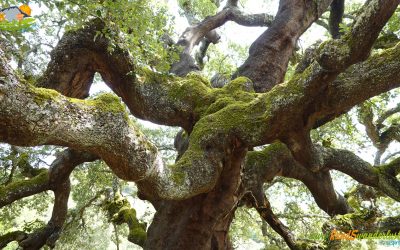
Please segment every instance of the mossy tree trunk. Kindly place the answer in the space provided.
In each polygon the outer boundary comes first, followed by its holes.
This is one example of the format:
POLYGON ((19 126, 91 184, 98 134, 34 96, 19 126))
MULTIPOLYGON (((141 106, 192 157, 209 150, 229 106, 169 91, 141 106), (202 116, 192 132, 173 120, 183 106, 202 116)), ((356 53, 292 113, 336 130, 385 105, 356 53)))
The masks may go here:
MULTIPOLYGON (((346 200, 335 191, 330 174, 331 169, 343 172, 361 183, 378 189, 393 199, 400 201, 400 183, 396 177, 400 171, 400 160, 375 168, 350 152, 315 145, 310 138, 310 131, 334 119, 367 99, 400 86, 400 43, 380 53, 369 56, 371 48, 382 29, 398 6, 399 1, 368 1, 348 34, 322 44, 307 63, 286 82, 282 83, 288 63, 300 35, 327 10, 332 1, 281 0, 277 15, 260 20, 260 16, 245 15, 237 9, 237 1, 228 1, 227 8, 188 29, 177 44, 184 46, 180 62, 171 68, 176 74, 165 75, 136 66, 129 52, 117 47, 109 52, 110 40, 104 37, 96 37, 97 31, 105 29, 105 24, 97 18, 81 29, 66 33, 52 53, 52 58, 44 74, 35 86, 28 84, 14 73, 0 48, 0 141, 22 146, 55 145, 71 148, 60 154, 49 169, 30 179, 0 187, 0 206, 5 206, 19 199, 51 189, 56 195, 52 219, 41 231, 30 235, 19 233, 14 240, 27 249, 37 249, 46 244, 52 247, 57 239, 66 216, 69 191, 69 176, 76 165, 101 158, 120 179, 137 182, 140 198, 151 201, 157 212, 145 238, 138 240, 147 249, 230 249, 228 230, 236 208, 243 203, 255 207, 260 214, 285 240, 290 248, 296 249, 302 246, 274 214, 262 190, 263 184, 277 176, 299 179, 307 186, 319 207, 332 217, 353 211, 346 200), (197 74, 185 74, 196 69, 191 53, 194 45, 207 37, 217 43, 218 37, 214 30, 229 20, 248 25, 262 25, 271 26, 252 44, 248 58, 235 75, 242 76, 227 82, 222 88, 213 88, 210 82, 197 74), (137 126, 129 120, 128 114, 160 124, 181 127, 187 135, 176 164, 168 165, 163 162, 157 148, 144 137, 137 126), (91 100, 81 100, 87 97, 95 72, 100 73, 103 79, 116 95, 105 94, 91 100), (256 146, 266 146, 263 151, 252 151, 256 146)), ((119 216, 118 223, 127 222, 132 230, 131 239, 136 239, 133 225, 140 225, 129 210, 119 208, 112 211, 119 216)))
POLYGON ((215 186, 210 192, 203 194, 181 201, 152 201, 157 211, 153 221, 148 231, 148 239, 145 249, 231 249, 228 233, 230 224, 239 201, 245 192, 241 182, 242 164, 246 151, 244 147, 239 147, 227 155, 221 175, 215 186))

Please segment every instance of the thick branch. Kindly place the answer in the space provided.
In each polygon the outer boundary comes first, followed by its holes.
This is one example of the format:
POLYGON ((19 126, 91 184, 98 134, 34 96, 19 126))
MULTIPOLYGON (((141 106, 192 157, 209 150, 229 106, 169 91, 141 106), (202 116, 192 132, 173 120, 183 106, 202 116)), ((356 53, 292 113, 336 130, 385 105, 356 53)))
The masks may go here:
POLYGON ((331 9, 329 19, 329 30, 331 34, 334 39, 340 38, 340 24, 341 24, 344 12, 344 0, 333 0, 331 4, 331 9))
MULTIPOLYGON (((178 42, 179 45, 184 45, 186 50, 190 53, 194 46, 198 44, 201 39, 206 36, 207 33, 223 25, 228 21, 234 21, 240 24, 248 26, 270 26, 273 20, 273 17, 267 14, 258 14, 248 15, 243 13, 235 7, 227 7, 222 10, 215 15, 207 18, 201 22, 194 26, 188 28, 183 34, 178 42)), ((218 42, 214 39, 210 39, 211 42, 218 42)))
POLYGON ((373 121, 373 113, 372 108, 365 105, 361 105, 360 107, 359 114, 359 122, 365 126, 367 135, 371 140, 374 146, 378 148, 380 145, 380 137, 379 132, 373 121))
POLYGON ((65 220, 67 212, 67 205, 70 189, 69 178, 70 174, 75 167, 81 163, 95 160, 98 157, 88 154, 68 149, 56 155, 58 156, 51 165, 49 171, 44 169, 39 172, 39 174, 31 179, 11 183, 0 190, 0 207, 11 203, 16 200, 48 190, 53 190, 55 195, 55 199, 52 216, 47 226, 31 234, 24 234, 23 238, 20 233, 18 237, 12 239, 15 240, 25 249, 38 249, 46 244, 49 246, 54 247, 55 243, 58 238, 65 220))
MULTIPOLYGON (((143 188, 148 185, 148 192, 157 197, 172 198, 183 198, 200 193, 212 188, 218 176, 218 172, 213 161, 203 161, 203 155, 198 155, 198 159, 188 156, 174 166, 165 166, 156 148, 148 141, 128 118, 127 114, 119 100, 109 94, 104 95, 92 100, 84 101, 65 97, 55 91, 35 88, 29 85, 19 84, 17 79, 11 72, 7 72, 7 82, 0 81, 0 90, 4 97, 0 103, 0 140, 11 144, 27 146, 48 144, 66 146, 98 155, 109 165, 116 175, 123 179, 133 181, 139 181, 143 188), (204 172, 203 178, 198 178, 196 173, 200 168, 204 172), (198 161, 199 164, 193 164, 192 161, 198 161)), ((7 66, 1 69, 7 70, 7 66)), ((186 96, 189 100, 191 96, 186 96)))
POLYGON ((108 86, 120 97, 128 107, 131 113, 137 117, 155 122, 173 126, 180 126, 190 130, 191 124, 191 112, 193 108, 193 104, 187 101, 175 102, 175 98, 171 95, 171 87, 179 87, 179 79, 174 79, 160 75, 156 75, 145 69, 141 70, 134 66, 133 60, 128 51, 117 48, 110 54, 108 50, 110 45, 110 41, 104 37, 96 36, 97 32, 104 29, 104 23, 99 20, 93 20, 89 25, 80 30, 67 32, 60 41, 56 48, 51 52, 51 60, 45 72, 38 85, 42 87, 54 89, 67 96, 81 99, 87 97, 92 83, 93 77, 95 72, 99 72, 108 86), (141 75, 139 79, 135 76, 137 74, 141 75))
POLYGON ((30 179, 26 180, 14 181, 7 185, 0 188, 0 208, 22 198, 26 197, 45 191, 58 189, 58 186, 68 180, 70 174, 75 167, 85 162, 89 162, 98 158, 96 156, 85 153, 75 151, 75 150, 68 149, 58 154, 58 155, 51 165, 49 171, 45 169, 40 170, 37 175, 30 179))
POLYGON ((249 52, 249 57, 239 69, 235 76, 243 75, 250 78, 254 83, 256 92, 264 92, 269 90, 274 86, 282 82, 287 69, 289 60, 292 55, 295 48, 296 42, 300 36, 314 21, 318 19, 325 10, 329 7, 331 0, 317 1, 303 1, 298 0, 294 1, 280 1, 279 9, 274 21, 270 28, 263 33, 251 46, 249 52))
POLYGON ((0 247, 1 249, 5 248, 8 244, 14 241, 20 241, 26 238, 27 236, 27 234, 25 232, 21 231, 15 231, 13 232, 7 233, 3 235, 0 235, 0 247))
MULTIPOLYGON (((346 88, 347 93, 340 96, 354 96, 354 98, 347 98, 346 101, 352 101, 352 106, 372 96, 388 90, 396 86, 397 73, 398 63, 396 54, 399 50, 397 46, 387 55, 376 55, 364 64, 359 65, 362 72, 361 77, 369 76, 382 83, 364 88, 368 83, 360 80, 359 84, 342 86, 330 83, 338 73, 329 74, 315 63, 310 66, 308 71, 296 76, 291 82, 268 95, 262 96, 257 103, 249 103, 249 110, 260 110, 260 105, 264 106, 263 101, 267 101, 277 107, 268 107, 273 113, 266 118, 277 116, 286 116, 301 121, 309 126, 314 126, 315 120, 323 118, 313 116, 331 116, 332 110, 324 110, 328 104, 323 105, 319 102, 342 102, 332 106, 339 115, 350 107, 343 107, 343 98, 334 95, 342 90, 332 91, 325 91, 333 87, 346 88), (293 97, 288 99, 286 104, 278 101, 281 94, 293 97), (385 60, 385 65, 374 63, 380 60, 385 60), (367 89, 370 91, 359 91, 359 89, 367 89), (310 122, 306 119, 311 116, 310 122)), ((203 110, 195 106, 196 104, 209 105, 216 100, 214 93, 207 93, 207 88, 198 89, 186 84, 184 92, 180 100, 185 102, 177 102, 169 99, 179 85, 175 85, 175 80, 169 80, 164 84, 160 83, 160 76, 150 76, 144 85, 132 79, 113 79, 116 81, 108 81, 109 85, 121 96, 132 112, 136 116, 168 125, 180 125, 190 132, 192 127, 188 123, 196 122, 199 116, 190 112, 194 110, 203 110), (148 94, 142 94, 150 92, 159 98, 148 100, 148 94), (154 108, 149 109, 144 107, 168 107, 160 114, 160 109, 154 108), (134 84, 129 80, 133 80, 134 84)), ((288 127, 279 123, 265 124, 260 119, 261 124, 254 124, 256 129, 269 128, 261 134, 279 135, 282 130, 288 127)), ((133 68, 125 65, 126 70, 117 75, 125 75, 128 70, 133 68)), ((103 71, 109 75, 116 72, 103 71)), ((118 54, 119 58, 123 58, 124 54, 118 54)), ((264 141, 259 146, 268 142, 264 141)))
POLYGON ((45 169, 40 174, 32 178, 27 180, 15 181, 5 186, 0 186, 0 208, 22 198, 30 196, 50 189, 48 181, 49 181, 48 173, 45 169))
POLYGON ((345 72, 340 75, 334 82, 330 83, 325 91, 315 105, 317 112, 310 116, 310 125, 313 124, 313 127, 317 127, 349 110, 355 105, 380 93, 385 92, 400 85, 400 74, 395 73, 400 66, 400 60, 398 59, 400 55, 400 43, 393 48, 384 51, 383 53, 374 55, 364 62, 355 65, 351 67, 345 72))
POLYGON ((272 22, 273 16, 266 14, 252 14, 250 15, 242 13, 237 7, 229 5, 229 3, 224 9, 213 16, 209 17, 195 25, 191 14, 189 16, 191 27, 187 28, 180 38, 177 44, 183 47, 183 51, 180 55, 180 60, 172 65, 171 71, 179 76, 184 76, 192 71, 201 70, 194 62, 193 58, 191 57, 191 53, 194 47, 205 37, 210 43, 217 43, 221 37, 216 33, 215 29, 223 25, 228 21, 233 21, 241 25, 248 26, 269 26, 272 22))
POLYGON ((351 65, 364 60, 369 56, 370 50, 382 29, 394 12, 399 4, 399 0, 389 1, 373 0, 364 6, 364 10, 352 26, 351 31, 347 33, 341 40, 333 40, 325 44, 320 49, 318 61, 324 70, 340 72, 344 70, 351 65))
POLYGON ((377 188, 390 197, 398 201, 400 200, 400 182, 396 177, 400 172, 400 160, 396 160, 388 164, 377 167, 373 167, 349 151, 315 146, 320 151, 323 158, 324 165, 324 169, 316 173, 306 169, 296 162, 288 150, 283 144, 275 143, 268 147, 262 151, 257 151, 249 152, 246 157, 245 168, 245 175, 244 184, 247 190, 250 190, 258 203, 262 204, 263 199, 263 195, 260 190, 264 182, 271 180, 278 175, 293 178, 302 181, 308 188, 311 192, 320 208, 332 216, 338 214, 345 214, 351 210, 348 206, 344 198, 335 192, 333 186, 329 173, 326 169, 334 169, 343 172, 363 184, 377 188))
POLYGON ((376 122, 376 126, 379 128, 383 126, 383 122, 388 118, 393 115, 400 112, 400 103, 396 105, 397 106, 393 108, 386 111, 378 118, 376 122))
POLYGON ((366 132, 368 136, 372 142, 375 148, 377 148, 377 152, 375 156, 374 164, 379 165, 381 161, 381 157, 389 145, 390 141, 387 143, 383 141, 378 128, 374 123, 373 120, 373 113, 372 108, 366 105, 360 105, 358 113, 359 119, 358 117, 359 122, 365 126, 366 132))
POLYGON ((333 185, 329 172, 325 171, 315 173, 305 168, 294 160, 290 152, 284 144, 279 143, 275 143, 261 151, 252 151, 247 154, 246 159, 244 173, 245 179, 244 184, 247 190, 251 191, 259 204, 263 201, 263 195, 260 191, 263 183, 270 180, 279 175, 282 176, 296 179, 302 181, 310 191, 319 207, 331 216, 338 214, 344 214, 351 210, 344 198, 335 191, 333 185))
POLYGON ((70 184, 68 180, 58 185, 58 188, 54 192, 55 198, 52 215, 50 220, 46 226, 38 231, 31 234, 25 239, 18 243, 25 249, 39 249, 45 245, 49 245, 53 249, 60 234, 67 215, 68 205, 68 199, 70 192, 70 184))
POLYGON ((265 200, 263 204, 261 205, 255 206, 255 207, 257 211, 260 215, 271 227, 275 231, 283 238, 289 247, 289 248, 293 250, 300 249, 296 244, 296 239, 294 235, 289 229, 289 228, 285 226, 273 212, 269 202, 265 196, 264 200, 265 200))
POLYGON ((396 107, 385 112, 378 118, 376 122, 374 122, 374 115, 371 107, 365 105, 361 105, 359 109, 359 121, 365 126, 367 135, 371 140, 373 144, 377 149, 374 164, 379 166, 381 162, 381 157, 388 147, 391 142, 395 140, 400 141, 400 125, 394 124, 382 131, 384 127, 383 123, 388 117, 397 112, 400 111, 399 107, 396 107))
MULTIPOLYGON (((399 46, 387 51, 388 55, 376 55, 362 65, 364 73, 360 78, 368 76, 380 84, 372 85, 361 79, 357 84, 338 86, 331 82, 339 72, 328 72, 316 63, 311 64, 302 74, 298 74, 290 81, 265 94, 254 94, 247 79, 237 79, 221 89, 210 89, 207 82, 197 77, 190 77, 182 79, 146 72, 142 81, 132 75, 133 65, 128 54, 120 50, 110 55, 104 52, 104 42, 93 43, 94 32, 90 29, 74 37, 78 43, 94 51, 102 51, 97 54, 102 60, 95 61, 94 65, 114 91, 121 96, 134 115, 168 125, 180 125, 191 133, 189 149, 178 162, 175 167, 165 167, 159 160, 153 147, 148 145, 143 146, 138 140, 144 140, 129 123, 125 118, 126 114, 120 109, 115 98, 99 98, 89 102, 71 100, 52 92, 53 97, 37 102, 43 94, 28 86, 14 86, 19 81, 8 72, 0 72, 10 83, 0 85, 0 90, 3 94, 0 119, 2 140, 12 142, 18 138, 19 142, 31 145, 48 143, 72 146, 98 155, 104 159, 118 175, 130 180, 146 178, 159 189, 155 191, 149 186, 148 190, 161 193, 166 197, 185 197, 209 190, 215 183, 227 152, 238 146, 255 146, 270 143, 278 138, 282 138, 304 126, 311 128, 322 119, 322 123, 333 114, 338 115, 348 110, 348 108, 372 96, 388 90, 398 85, 398 60, 399 46), (184 187, 170 181, 174 173, 178 173, 173 179, 180 183, 182 176, 189 179, 184 187), (338 88, 338 93, 345 89, 346 93, 337 97, 335 92, 330 92, 331 88, 338 88), (70 124, 71 118, 78 123, 74 128, 62 124, 70 124), (47 119, 40 118, 42 112, 48 112, 47 119), (203 174, 204 178, 197 178, 200 168, 203 174), (385 64, 375 64, 380 60, 384 60, 385 64), (174 188, 178 186, 182 189, 178 192, 174 188), (143 152, 137 160, 138 151, 143 152), (353 98, 342 99, 345 95, 353 98), (197 120, 196 124, 192 132, 192 126, 197 120), (25 136, 11 136, 16 134, 25 136), (234 102, 229 101, 234 97, 234 102)), ((65 70, 54 66, 54 71, 63 74, 65 70)), ((57 77, 53 75, 53 80, 44 82, 57 84, 57 77)), ((64 54, 60 53, 60 61, 64 54)))
POLYGON ((390 197, 400 202, 400 183, 396 176, 399 173, 400 161, 394 161, 391 163, 377 167, 372 167, 369 163, 364 161, 349 151, 333 149, 324 149, 324 160, 326 167, 340 171, 350 176, 359 182, 363 184, 377 188, 390 197))
MULTIPOLYGON (((355 65, 363 74, 359 75, 351 70, 342 75, 343 79, 354 84, 338 84, 328 79, 338 73, 329 74, 315 62, 304 72, 296 76, 287 83, 276 87, 271 91, 265 94, 257 95, 257 98, 240 105, 228 105, 224 108, 201 119, 193 129, 198 131, 196 136, 206 148, 207 143, 213 144, 217 141, 222 142, 233 136, 238 138, 249 146, 256 146, 271 142, 278 137, 284 140, 292 134, 301 132, 306 134, 306 130, 316 127, 345 112, 351 107, 370 97, 389 90, 400 84, 398 80, 400 75, 398 69, 400 65, 398 53, 400 53, 400 45, 381 54, 375 55, 365 62, 355 65), (211 136, 206 138, 199 136, 205 134, 214 134, 218 139, 211 136), (228 118, 230 122, 223 126, 219 125, 228 118), (229 119, 233 114, 241 119, 229 119), (386 61, 380 65, 379 61, 386 61), (376 84, 369 84, 372 80, 376 84)), ((222 89, 209 93, 208 100, 213 100, 215 94, 230 90, 234 93, 242 93, 249 90, 244 79, 239 79, 230 83, 222 89)), ((197 144, 196 140, 190 141, 197 144)))

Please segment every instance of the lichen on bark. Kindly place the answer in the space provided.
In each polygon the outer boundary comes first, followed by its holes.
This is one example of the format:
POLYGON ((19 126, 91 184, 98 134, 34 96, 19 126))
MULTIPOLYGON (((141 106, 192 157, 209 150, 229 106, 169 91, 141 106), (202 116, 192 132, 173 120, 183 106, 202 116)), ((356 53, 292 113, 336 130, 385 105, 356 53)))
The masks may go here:
POLYGON ((125 223, 127 224, 129 229, 128 240, 131 242, 143 247, 147 237, 146 230, 147 225, 138 221, 136 214, 136 209, 132 208, 128 200, 120 195, 118 193, 112 200, 108 201, 104 204, 104 208, 108 214, 110 220, 118 225, 125 223))

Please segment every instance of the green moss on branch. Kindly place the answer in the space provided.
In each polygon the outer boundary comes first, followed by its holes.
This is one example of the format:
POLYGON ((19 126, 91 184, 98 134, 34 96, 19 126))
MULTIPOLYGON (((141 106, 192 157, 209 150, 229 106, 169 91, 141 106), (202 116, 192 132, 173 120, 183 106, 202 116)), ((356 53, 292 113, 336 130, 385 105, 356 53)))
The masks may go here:
POLYGON ((63 100, 68 101, 74 104, 94 108, 102 112, 119 113, 123 113, 126 119, 128 119, 128 114, 125 107, 121 101, 119 97, 114 94, 108 93, 103 93, 96 96, 92 99, 83 100, 74 98, 65 97, 55 90, 51 89, 43 88, 37 88, 31 85, 28 85, 28 91, 34 95, 34 100, 36 104, 40 106, 54 102, 59 102, 63 100))
POLYGON ((0 204, 3 204, 2 200, 3 201, 12 200, 13 202, 12 196, 14 196, 18 195, 22 192, 26 192, 29 195, 37 191, 39 192, 44 191, 44 187, 48 184, 49 178, 48 171, 44 169, 42 170, 41 170, 39 174, 31 179, 25 180, 14 181, 9 184, 5 186, 0 187, 0 204))
POLYGON ((140 223, 136 216, 136 210, 130 206, 130 204, 128 200, 117 195, 112 201, 106 202, 105 206, 105 210, 107 211, 109 216, 113 222, 119 225, 125 223, 128 225, 129 229, 128 240, 131 242, 143 247, 147 237, 146 228, 146 223, 140 223))

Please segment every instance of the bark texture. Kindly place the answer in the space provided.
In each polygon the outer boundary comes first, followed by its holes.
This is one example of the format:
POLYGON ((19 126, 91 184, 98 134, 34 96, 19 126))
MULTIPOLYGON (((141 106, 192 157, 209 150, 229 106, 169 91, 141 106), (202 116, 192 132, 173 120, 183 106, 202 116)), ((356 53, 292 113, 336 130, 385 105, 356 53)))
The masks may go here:
MULTIPOLYGON (((264 184, 278 175, 302 181, 310 191, 319 207, 332 217, 353 212, 346 199, 335 191, 330 174, 331 169, 343 172, 363 184, 376 188, 396 201, 400 201, 399 160, 380 166, 372 166, 348 151, 322 147, 313 143, 309 132, 346 112, 351 108, 372 97, 400 86, 400 43, 370 57, 370 52, 380 32, 399 4, 398 0, 372 0, 367 2, 348 33, 338 36, 337 23, 341 18, 341 1, 295 1, 281 0, 276 17, 245 14, 238 9, 236 1, 228 1, 226 8, 187 29, 178 42, 184 48, 179 62, 172 65, 171 74, 162 74, 136 65, 128 51, 118 47, 111 51, 106 50, 112 41, 104 37, 94 39, 97 31, 106 29, 107 25, 98 19, 90 21, 84 28, 66 33, 52 53, 50 63, 36 86, 27 83, 11 69, 2 49, 0 49, 0 141, 19 146, 54 145, 69 147, 53 163, 49 170, 45 169, 30 179, 0 187, 0 207, 25 197, 49 190, 54 191, 55 199, 52 217, 46 227, 30 235, 18 232, 0 237, 0 247, 15 239, 25 249, 38 249, 44 245, 53 246, 61 232, 67 213, 67 203, 70 190, 69 175, 78 164, 102 158, 119 178, 137 183, 141 198, 151 201, 157 212, 146 236, 133 239, 146 249, 232 249, 227 232, 236 208, 245 200, 258 211, 263 219, 282 236, 291 249, 301 249, 301 244, 273 212, 262 188, 264 184), (213 88, 208 80, 191 71, 199 69, 191 55, 193 47, 201 41, 218 42, 219 37, 215 30, 229 20, 245 25, 270 26, 251 46, 248 58, 235 74, 236 78, 220 88, 213 88), (282 82, 299 36, 328 9, 332 5, 332 31, 335 39, 321 44, 302 67, 288 81, 282 82), (179 156, 175 164, 169 166, 163 162, 157 149, 130 119, 129 114, 159 124, 182 127, 185 131, 176 144, 179 148, 179 156), (86 99, 96 71, 114 93, 86 99), (252 151, 254 147, 271 144, 261 151, 252 151)), ((398 127, 380 134, 370 129, 370 136, 377 139, 396 138, 398 127)), ((132 232, 138 224, 136 218, 131 217, 117 222, 128 224, 132 232)), ((113 214, 123 214, 121 208, 114 208, 113 214)), ((371 127, 370 120, 365 116, 365 125, 371 127)))

